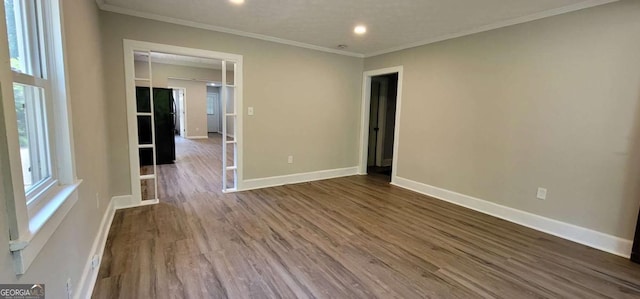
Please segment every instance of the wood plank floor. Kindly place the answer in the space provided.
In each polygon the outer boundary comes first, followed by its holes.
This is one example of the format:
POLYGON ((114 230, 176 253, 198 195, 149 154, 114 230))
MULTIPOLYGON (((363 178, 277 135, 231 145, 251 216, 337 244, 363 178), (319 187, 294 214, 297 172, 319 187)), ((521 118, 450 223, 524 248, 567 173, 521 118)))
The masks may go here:
POLYGON ((635 298, 640 297, 640 266, 625 259, 415 193, 391 186, 381 178, 358 176, 230 194, 220 194, 219 179, 220 136, 207 140, 179 140, 178 145, 178 164, 160 166, 161 188, 161 204, 117 211, 109 236, 93 297, 98 298, 635 298))

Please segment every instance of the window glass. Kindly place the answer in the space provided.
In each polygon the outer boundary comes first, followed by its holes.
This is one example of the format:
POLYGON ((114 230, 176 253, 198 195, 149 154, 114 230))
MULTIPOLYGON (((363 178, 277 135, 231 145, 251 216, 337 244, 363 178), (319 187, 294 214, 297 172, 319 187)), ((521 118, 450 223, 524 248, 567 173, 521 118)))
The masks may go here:
POLYGON ((214 93, 208 93, 207 96, 207 114, 211 115, 215 114, 215 103, 217 99, 218 95, 214 93))
POLYGON ((14 95, 17 119, 18 131, 24 186, 27 193, 32 189, 47 179, 51 177, 51 170, 48 138, 47 129, 47 117, 45 103, 42 89, 38 87, 13 83, 14 95))
POLYGON ((41 61, 39 53, 38 23, 36 16, 36 4, 35 0, 4 0, 10 58, 11 70, 29 75, 40 76, 40 67, 41 61))

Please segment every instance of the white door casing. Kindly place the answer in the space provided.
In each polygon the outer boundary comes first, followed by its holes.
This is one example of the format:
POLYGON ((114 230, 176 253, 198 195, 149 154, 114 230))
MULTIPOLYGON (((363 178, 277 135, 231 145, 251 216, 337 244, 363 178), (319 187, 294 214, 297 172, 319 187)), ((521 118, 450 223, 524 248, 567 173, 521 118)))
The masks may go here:
MULTIPOLYGON (((123 197, 123 199, 119 204, 122 206, 138 206, 148 204, 148 202, 142 202, 141 198, 139 156, 137 143, 138 136, 137 127, 135 77, 134 56, 134 52, 156 52, 169 53, 179 55, 201 57, 233 62, 235 64, 234 81, 235 105, 238 111, 242 111, 243 90, 242 85, 243 56, 241 55, 198 49, 155 43, 125 39, 124 38, 123 45, 125 76, 126 91, 129 155, 131 190, 131 196, 123 197)), ((234 129, 235 141, 235 182, 236 188, 225 191, 230 192, 240 189, 243 183, 242 118, 242 114, 237 114, 236 119, 236 124, 234 129)), ((188 103, 184 103, 184 109, 188 103)))
POLYGON ((400 131, 401 106, 402 100, 403 66, 397 66, 388 68, 366 71, 363 74, 362 98, 361 107, 360 143, 359 166, 359 174, 363 175, 367 174, 367 165, 369 137, 369 120, 371 96, 371 85, 372 77, 381 75, 397 73, 398 77, 396 101, 396 112, 395 119, 394 136, 391 183, 395 184, 397 180, 398 164, 398 150, 400 139, 399 133, 400 131))

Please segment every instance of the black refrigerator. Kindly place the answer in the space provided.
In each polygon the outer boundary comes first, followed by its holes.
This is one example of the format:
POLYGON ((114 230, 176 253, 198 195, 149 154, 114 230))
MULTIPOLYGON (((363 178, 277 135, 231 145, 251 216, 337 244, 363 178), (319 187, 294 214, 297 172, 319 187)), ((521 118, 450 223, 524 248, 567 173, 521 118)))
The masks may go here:
MULTIPOLYGON (((153 88, 153 109, 155 125, 156 164, 170 164, 175 162, 175 113, 176 107, 173 96, 173 90, 165 88, 153 88)), ((138 136, 140 144, 150 144, 152 141, 151 120, 151 116, 138 115, 138 136)), ((137 108, 138 112, 151 112, 150 97, 150 88, 146 87, 136 87, 137 108)), ((153 151, 149 148, 143 148, 139 150, 140 166, 153 165, 153 151)))

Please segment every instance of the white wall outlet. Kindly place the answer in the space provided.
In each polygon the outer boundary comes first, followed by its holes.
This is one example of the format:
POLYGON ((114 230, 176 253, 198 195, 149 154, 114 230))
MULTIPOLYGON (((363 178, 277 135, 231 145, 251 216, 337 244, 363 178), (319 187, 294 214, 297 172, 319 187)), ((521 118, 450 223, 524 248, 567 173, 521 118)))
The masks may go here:
POLYGON ((537 193, 536 197, 541 200, 542 200, 546 199, 547 193, 547 189, 545 188, 540 187, 537 189, 537 193))
POLYGON ((288 164, 293 164, 293 157, 294 156, 290 155, 288 157, 288 164))
POLYGON ((99 265, 100 261, 100 258, 97 254, 93 256, 91 263, 92 269, 96 269, 99 265))
POLYGON ((254 108, 252 107, 248 107, 248 112, 247 110, 248 115, 252 116, 253 114, 254 116, 254 108))

